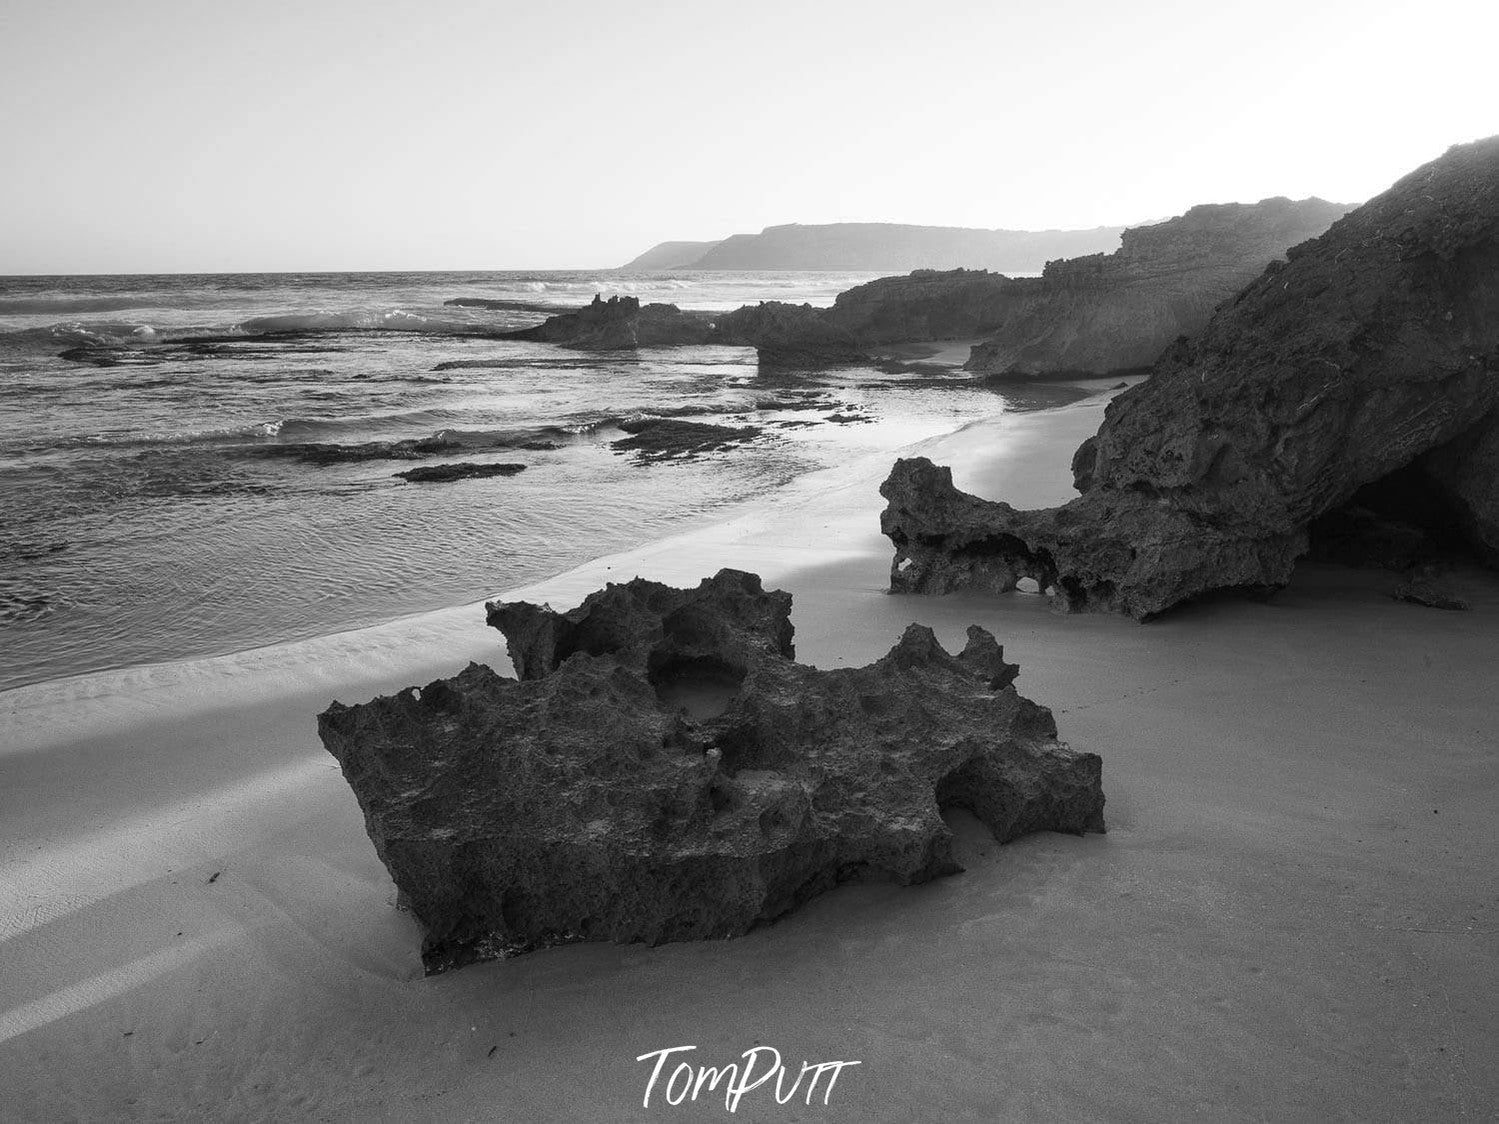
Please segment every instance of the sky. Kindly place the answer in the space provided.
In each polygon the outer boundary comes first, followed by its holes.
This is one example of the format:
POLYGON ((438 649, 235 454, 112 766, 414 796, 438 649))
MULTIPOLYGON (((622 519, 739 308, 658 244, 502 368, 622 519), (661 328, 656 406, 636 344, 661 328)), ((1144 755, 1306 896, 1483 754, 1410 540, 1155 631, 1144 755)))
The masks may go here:
POLYGON ((880 221, 1020 229, 1076 228, 1160 220, 1194 205, 1284 195, 1360 203, 1451 145, 1499 132, 1498 0, 1024 0, 792 0, 533 0, 0 0, 0 273, 597 268, 620 264, 663 239, 709 240, 787 222, 880 221))

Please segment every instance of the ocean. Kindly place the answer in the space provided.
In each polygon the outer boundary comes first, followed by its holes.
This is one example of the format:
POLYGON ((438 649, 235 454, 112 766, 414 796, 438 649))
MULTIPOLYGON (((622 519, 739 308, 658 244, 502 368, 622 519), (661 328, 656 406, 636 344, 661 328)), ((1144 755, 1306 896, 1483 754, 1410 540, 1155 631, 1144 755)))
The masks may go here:
POLYGON ((954 372, 866 367, 791 375, 760 370, 750 348, 696 347, 598 354, 492 337, 616 292, 711 311, 769 299, 823 304, 872 275, 824 273, 623 273, 619 271, 48 277, 0 278, 0 690, 91 671, 209 656, 351 629, 486 597, 717 517, 741 502, 764 499, 802 474, 862 456, 882 454, 1005 409, 999 394, 954 372), (753 438, 702 456, 657 458, 616 446, 633 422, 670 417, 755 429, 753 438), (524 463, 520 474, 433 484, 407 483, 394 472, 452 461, 524 463), (450 304, 462 299, 486 300, 492 308, 450 304))

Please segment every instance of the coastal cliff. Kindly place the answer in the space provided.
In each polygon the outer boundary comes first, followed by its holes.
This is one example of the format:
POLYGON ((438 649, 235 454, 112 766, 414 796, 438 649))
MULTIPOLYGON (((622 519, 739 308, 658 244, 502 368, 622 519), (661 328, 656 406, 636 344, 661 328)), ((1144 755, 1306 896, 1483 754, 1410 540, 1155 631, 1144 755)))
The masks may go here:
POLYGON ((1270 591, 1284 585, 1309 544, 1308 524, 1413 463, 1422 490, 1408 505, 1416 518, 1443 507, 1457 512, 1452 528, 1492 562, 1499 547, 1494 476, 1499 378, 1499 141, 1498 137, 1453 148, 1272 265, 1234 300, 1220 307, 1200 336, 1174 346, 1155 363, 1150 378, 1113 399, 1098 434, 1080 447, 1072 463, 1080 497, 1059 508, 1023 511, 956 491, 949 471, 921 458, 898 461, 881 490, 889 502, 881 526, 897 548, 890 581, 897 592, 942 592, 966 586, 1004 591, 1029 576, 1070 609, 1109 609, 1144 619, 1213 589, 1270 591))
POLYGON ((1020 280, 997 291, 980 330, 993 333, 993 339, 974 348, 966 369, 991 376, 1022 377, 1085 373, 1102 375, 1149 366, 1176 338, 1201 331, 1217 305, 1235 294, 1293 246, 1322 233, 1349 208, 1314 198, 1298 201, 1277 197, 1250 204, 1206 204, 1159 224, 1125 231, 1117 252, 1049 262, 1040 278, 1020 280))

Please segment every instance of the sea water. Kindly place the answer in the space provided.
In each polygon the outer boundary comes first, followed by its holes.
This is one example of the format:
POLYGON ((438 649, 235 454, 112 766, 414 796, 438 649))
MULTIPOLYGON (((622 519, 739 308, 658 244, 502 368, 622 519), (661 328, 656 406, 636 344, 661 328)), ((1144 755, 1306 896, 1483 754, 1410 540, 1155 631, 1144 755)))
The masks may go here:
POLYGON ((824 304, 870 275, 804 273, 629 273, 606 272, 223 275, 0 278, 0 689, 101 669, 213 655, 363 626, 492 595, 720 515, 733 504, 770 494, 801 474, 952 429, 1005 407, 996 393, 959 375, 872 367, 797 374, 760 370, 751 348, 692 347, 595 354, 492 337, 603 295, 625 294, 711 311, 769 299, 824 304), (758 428, 755 439, 709 456, 650 460, 614 447, 624 422, 659 416, 758 428), (395 471, 451 460, 525 463, 521 474, 437 484, 407 484, 395 471), (437 437, 462 449, 424 460, 342 459, 341 446, 437 437), (468 297, 492 303, 484 308, 446 303, 468 297))

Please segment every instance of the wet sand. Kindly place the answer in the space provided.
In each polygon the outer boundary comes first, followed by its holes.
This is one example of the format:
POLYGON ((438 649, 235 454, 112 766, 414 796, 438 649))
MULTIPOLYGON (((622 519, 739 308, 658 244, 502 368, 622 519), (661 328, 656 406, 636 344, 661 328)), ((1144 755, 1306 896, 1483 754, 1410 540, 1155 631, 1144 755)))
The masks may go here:
MULTIPOLYGON (((1459 576, 1471 613, 1438 612, 1390 601, 1388 575, 1311 567, 1269 604, 1228 601, 1189 607, 1147 626, 1108 616, 1057 616, 1039 596, 907 598, 884 593, 890 550, 877 529, 879 465, 863 462, 803 480, 774 505, 511 593, 568 607, 604 581, 641 575, 682 584, 732 564, 793 592, 799 657, 824 667, 870 661, 918 619, 956 648, 969 622, 992 629, 1021 668, 1020 691, 1055 710, 1062 738, 1104 756, 1107 836, 1038 835, 998 848, 970 821, 955 817, 966 873, 917 888, 844 887, 779 923, 737 940, 663 946, 572 946, 422 979, 416 931, 371 847, 353 796, 315 736, 314 717, 334 696, 347 703, 458 670, 470 658, 509 667, 476 605, 239 656, 49 683, 0 695, 0 1074, 6 1117, 614 1121, 727 1118, 722 1097, 642 1109, 652 1050, 693 1044, 701 1064, 726 1065, 754 1045, 776 1046, 789 1062, 851 1060, 827 1102, 777 1104, 765 1087, 746 1095, 734 1116, 748 1120, 1487 1119, 1498 1107, 1499 1008, 1494 647, 1499 637, 1499 579, 1474 570, 1459 576)), ((957 464, 957 485, 1028 507, 1066 499, 1070 452, 1100 422, 1100 398, 973 426, 915 450, 957 464)))

